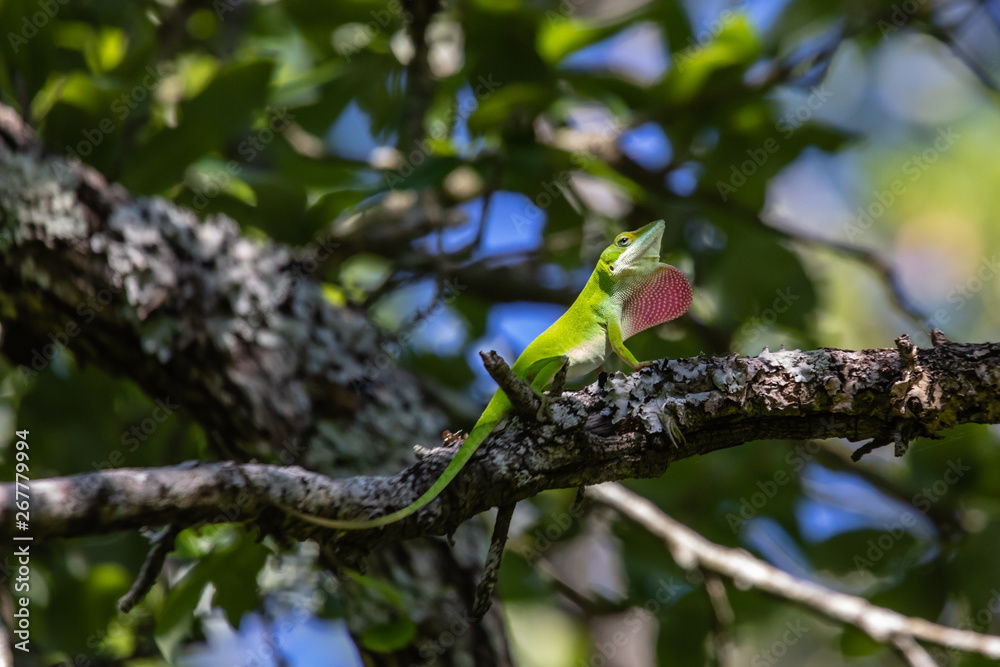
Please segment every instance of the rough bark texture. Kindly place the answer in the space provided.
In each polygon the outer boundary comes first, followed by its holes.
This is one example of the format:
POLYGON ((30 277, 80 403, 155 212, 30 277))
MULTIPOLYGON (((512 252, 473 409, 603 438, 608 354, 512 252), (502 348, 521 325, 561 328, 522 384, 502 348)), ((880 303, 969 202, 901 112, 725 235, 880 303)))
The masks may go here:
MULTIPOLYGON (((67 346, 76 356, 134 380, 154 398, 169 398, 199 420, 220 454, 296 463, 330 473, 349 474, 396 471, 405 464, 414 441, 431 442, 444 424, 442 415, 419 391, 417 382, 393 366, 385 342, 360 313, 329 305, 311 274, 336 243, 322 238, 313 250, 296 254, 281 246, 244 239, 236 222, 222 216, 200 221, 190 212, 158 199, 136 199, 89 168, 46 155, 31 131, 13 111, 0 104, 0 321, 3 351, 27 377, 48 365, 56 342, 67 346)), ((422 607, 417 645, 436 643, 457 617, 463 618, 473 598, 486 537, 482 526, 471 525, 454 549, 433 539, 386 549, 367 561, 373 572, 382 572, 422 607)), ((477 626, 464 633, 442 659, 442 664, 508 664, 502 632, 477 626)), ((393 612, 347 583, 344 596, 355 632, 393 612)), ((367 656, 372 664, 407 664, 424 660, 413 647, 395 654, 367 656)), ((97 497, 89 523, 127 495, 97 497)), ((44 523, 42 492, 32 514, 44 523)), ((4 505, 3 522, 12 519, 4 505)))
MULTIPOLYGON (((377 530, 344 532, 336 536, 336 548, 344 555, 419 536, 448 534, 477 513, 530 497, 546 489, 570 488, 612 480, 660 476, 673 461, 761 439, 800 438, 894 439, 936 435, 940 430, 963 423, 1000 423, 1000 344, 945 344, 919 351, 910 362, 898 349, 763 352, 755 357, 698 358, 663 361, 630 376, 616 375, 576 392, 568 392, 550 405, 555 421, 539 423, 532 418, 513 417, 489 438, 439 499, 411 517, 377 530)), ((248 519, 258 521, 267 531, 300 537, 330 532, 285 516, 274 503, 337 518, 383 514, 409 503, 436 479, 456 450, 442 447, 425 453, 420 460, 395 475, 334 479, 296 467, 227 463, 155 469, 126 469, 33 482, 34 525, 40 536, 93 534, 168 522, 195 523, 248 519)), ((10 535, 11 488, 0 486, 0 535, 10 535)))

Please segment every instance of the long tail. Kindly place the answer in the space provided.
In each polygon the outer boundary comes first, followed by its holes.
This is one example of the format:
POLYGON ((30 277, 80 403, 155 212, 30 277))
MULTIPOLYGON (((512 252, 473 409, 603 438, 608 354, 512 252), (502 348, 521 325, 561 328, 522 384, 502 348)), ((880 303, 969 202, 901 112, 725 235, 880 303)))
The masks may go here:
POLYGON ((377 528, 402 519, 418 511, 436 498, 457 475, 497 424, 509 405, 503 391, 498 391, 481 417, 459 449, 455 456, 438 478, 416 501, 401 509, 383 516, 366 520, 349 520, 333 519, 306 514, 289 507, 282 505, 285 511, 311 523, 331 529, 354 530, 377 528))

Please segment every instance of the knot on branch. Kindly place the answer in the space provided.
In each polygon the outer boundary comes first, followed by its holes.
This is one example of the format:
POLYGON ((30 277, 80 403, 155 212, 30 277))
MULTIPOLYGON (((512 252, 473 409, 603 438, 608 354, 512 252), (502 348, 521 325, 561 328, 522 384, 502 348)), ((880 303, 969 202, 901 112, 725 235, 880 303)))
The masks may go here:
MULTIPOLYGON (((910 441, 919 436, 937 438, 936 432, 939 428, 936 405, 932 391, 933 383, 931 374, 920 361, 918 348, 910 340, 906 333, 894 339, 899 354, 901 370, 899 379, 892 384, 889 393, 892 417, 885 433, 878 435, 852 454, 852 460, 857 461, 866 454, 889 444, 894 445, 894 455, 899 458, 907 452, 910 441)), ((951 344, 940 330, 936 329, 930 334, 935 347, 951 344)))
MULTIPOLYGON (((919 351, 906 334, 895 339, 900 358, 901 368, 900 379, 894 383, 890 389, 890 398, 893 409, 900 417, 912 417, 926 424, 927 420, 925 413, 934 403, 931 393, 931 377, 919 360, 919 351)), ((934 432, 929 427, 927 432, 934 432)))
POLYGON ((938 347, 952 343, 946 336, 942 330, 935 328, 930 333, 931 342, 934 347, 938 347))

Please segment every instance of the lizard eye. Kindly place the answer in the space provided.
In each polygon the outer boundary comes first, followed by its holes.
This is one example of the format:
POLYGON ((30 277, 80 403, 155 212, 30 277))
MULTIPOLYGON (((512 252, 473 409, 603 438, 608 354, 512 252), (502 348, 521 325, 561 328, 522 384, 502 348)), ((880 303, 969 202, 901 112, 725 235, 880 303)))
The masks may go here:
POLYGON ((624 248, 628 246, 631 242, 630 238, 626 236, 623 236, 618 239, 616 243, 618 247, 624 248))

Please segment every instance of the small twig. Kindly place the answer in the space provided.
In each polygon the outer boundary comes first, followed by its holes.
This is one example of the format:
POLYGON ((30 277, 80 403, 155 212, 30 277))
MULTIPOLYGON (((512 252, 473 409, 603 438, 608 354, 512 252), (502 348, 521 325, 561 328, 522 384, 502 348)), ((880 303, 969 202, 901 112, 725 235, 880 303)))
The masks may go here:
POLYGON ((713 610, 713 643, 716 653, 716 662, 721 667, 729 667, 736 664, 735 657, 736 650, 732 628, 735 621, 735 614, 728 600, 724 581, 715 573, 702 569, 701 573, 704 581, 704 586, 713 610))
POLYGON ((896 637, 892 641, 893 645, 910 667, 938 667, 937 662, 933 658, 913 637, 906 635, 901 635, 896 637))
POLYGON ((167 556, 173 549, 176 538, 183 528, 179 525, 172 523, 150 538, 150 549, 133 585, 127 593, 120 598, 118 605, 121 613, 127 613, 137 605, 153 586, 162 569, 164 563, 167 556))
POLYGON ((493 595, 497 581, 503 553, 509 531, 510 524, 516 503, 511 503, 499 507, 490 546, 488 552, 480 581, 477 587, 472 616, 477 621, 483 617, 492 605, 493 595))
MULTIPOLYGON (((852 457, 839 447, 823 446, 816 455, 816 461, 825 467, 837 471, 846 472, 861 479, 878 490, 882 494, 911 507, 911 512, 921 512, 927 516, 946 539, 953 539, 966 533, 962 527, 960 510, 943 498, 918 509, 915 502, 922 497, 917 489, 912 489, 887 478, 868 467, 852 465, 852 457)), ((947 552, 941 552, 943 558, 947 552)))
POLYGON ((751 212, 752 217, 758 221, 761 227, 775 232, 791 241, 798 241, 812 246, 825 248, 843 256, 852 258, 867 266, 878 275, 887 288, 891 300, 899 311, 908 317, 918 327, 925 330, 927 318, 926 314, 912 302, 906 293, 899 278, 891 264, 876 251, 860 246, 829 239, 816 237, 775 227, 760 219, 756 213, 751 212))
POLYGON ((480 249, 484 237, 490 211, 491 211, 494 195, 501 185, 504 163, 502 154, 497 153, 493 160, 493 171, 483 197, 479 223, 476 236, 470 247, 470 250, 480 249))
POLYGON ((431 73, 428 57, 430 49, 427 39, 427 30, 435 13, 440 9, 439 0, 418 0, 405 3, 408 11, 407 31, 413 45, 414 53, 406 68, 407 80, 405 93, 402 102, 402 117, 399 127, 399 139, 397 146, 402 153, 408 154, 426 135, 424 124, 427 113, 432 103, 435 89, 435 80, 431 73))
POLYGON ((929 35, 935 37, 949 47, 955 57, 963 63, 985 88, 995 93, 1000 91, 1000 87, 990 71, 983 67, 976 58, 961 42, 956 32, 964 28, 966 24, 974 18, 976 13, 989 3, 977 2, 968 12, 950 25, 946 26, 930 26, 927 31, 929 35))
POLYGON ((563 362, 551 381, 549 395, 554 398, 559 396, 564 389, 569 367, 568 358, 564 356, 563 358, 563 362))
POLYGON ((538 397, 527 383, 517 376, 513 372, 504 360, 494 351, 480 352, 485 368, 507 396, 511 403, 515 412, 519 414, 533 416, 537 414, 541 403, 538 397))
POLYGON ((905 637, 915 644, 916 640, 971 653, 981 654, 994 660, 1000 659, 1000 637, 947 627, 916 617, 908 617, 892 610, 874 605, 863 598, 835 591, 808 580, 796 577, 765 562, 742 550, 725 547, 714 543, 668 516, 653 503, 616 483, 607 483, 587 488, 590 495, 640 524, 651 533, 663 539, 677 563, 687 569, 698 567, 714 572, 736 582, 744 589, 756 588, 777 598, 795 603, 838 622, 855 626, 879 642, 900 646, 899 641, 913 652, 905 637))
POLYGON ((614 600, 588 592, 583 592, 562 578, 557 570, 548 559, 543 557, 533 561, 533 566, 536 573, 549 582, 554 590, 562 595, 575 605, 587 616, 605 616, 623 613, 633 608, 628 599, 614 600))
POLYGON ((888 436, 880 436, 872 439, 854 451, 851 455, 851 460, 857 462, 866 455, 880 448, 893 443, 895 439, 890 435, 888 436))
POLYGON ((895 339, 895 343, 901 359, 907 368, 913 368, 917 363, 917 348, 910 340, 908 334, 903 334, 895 339))
POLYGON ((930 335, 931 341, 933 346, 936 347, 948 344, 952 342, 946 336, 941 330, 936 328, 931 331, 930 335))

